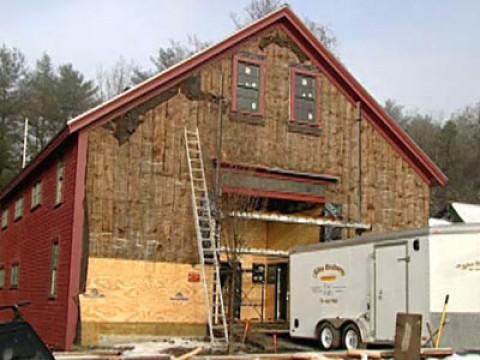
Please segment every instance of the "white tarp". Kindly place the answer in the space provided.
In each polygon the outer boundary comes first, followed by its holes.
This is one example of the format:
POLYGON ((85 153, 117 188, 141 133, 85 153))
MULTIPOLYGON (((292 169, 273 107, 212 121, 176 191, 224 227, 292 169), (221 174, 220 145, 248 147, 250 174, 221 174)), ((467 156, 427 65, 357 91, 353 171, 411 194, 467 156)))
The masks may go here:
POLYGON ((476 204, 471 204, 456 202, 452 202, 452 204, 451 205, 460 218, 462 219, 464 223, 480 223, 480 205, 476 204))

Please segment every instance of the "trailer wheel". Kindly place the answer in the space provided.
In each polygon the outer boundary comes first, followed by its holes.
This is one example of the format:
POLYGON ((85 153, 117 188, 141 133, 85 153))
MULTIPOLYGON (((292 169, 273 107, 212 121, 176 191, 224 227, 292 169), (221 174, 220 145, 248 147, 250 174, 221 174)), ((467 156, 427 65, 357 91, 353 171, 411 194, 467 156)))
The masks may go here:
POLYGON ((355 324, 351 323, 349 323, 343 328, 342 333, 342 346, 346 349, 348 350, 355 349, 359 348, 361 344, 361 337, 360 332, 358 328, 355 324))
POLYGON ((317 331, 318 342, 321 349, 326 350, 330 350, 338 348, 340 344, 340 332, 329 322, 325 322, 320 324, 317 331))

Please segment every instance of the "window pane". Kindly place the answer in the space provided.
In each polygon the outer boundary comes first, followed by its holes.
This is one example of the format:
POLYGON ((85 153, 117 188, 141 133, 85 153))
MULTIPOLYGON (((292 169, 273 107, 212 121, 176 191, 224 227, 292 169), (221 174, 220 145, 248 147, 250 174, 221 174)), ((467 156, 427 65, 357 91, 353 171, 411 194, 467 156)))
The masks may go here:
POLYGON ((238 85, 254 88, 260 88, 260 67, 257 65, 250 64, 239 62, 238 67, 238 85))
POLYGON ((4 209, 2 212, 2 225, 1 223, 2 228, 4 228, 8 226, 8 209, 4 209))
POLYGON ((18 287, 19 279, 19 266, 17 263, 16 265, 12 265, 11 272, 11 286, 12 288, 16 288, 18 287))
POLYGON ((295 120, 301 122, 316 123, 316 103, 308 100, 299 99, 295 99, 295 120))
POLYGON ((239 87, 237 94, 237 99, 238 103, 237 105, 239 110, 245 112, 260 112, 259 103, 259 91, 257 90, 243 88, 239 87))
POLYGON ((57 281, 58 271, 59 247, 59 243, 55 242, 52 247, 52 254, 51 273, 51 277, 50 292, 49 296, 52 297, 56 297, 56 287, 57 281))
POLYGON ((308 99, 315 101, 316 93, 316 78, 308 76, 296 75, 295 88, 295 95, 297 98, 308 99))
POLYGON ((64 173, 64 164, 63 160, 60 160, 57 165, 57 174, 56 195, 56 204, 62 203, 63 199, 63 193, 64 173))
POLYGON ((0 268, 0 288, 4 288, 5 284, 5 270, 4 268, 0 268))
POLYGON ((55 297, 56 295, 56 290, 57 276, 57 272, 54 268, 54 270, 52 270, 51 279, 50 296, 51 297, 55 297))
POLYGON ((23 216, 23 197, 22 197, 18 199, 15 204, 15 219, 17 219, 23 216))

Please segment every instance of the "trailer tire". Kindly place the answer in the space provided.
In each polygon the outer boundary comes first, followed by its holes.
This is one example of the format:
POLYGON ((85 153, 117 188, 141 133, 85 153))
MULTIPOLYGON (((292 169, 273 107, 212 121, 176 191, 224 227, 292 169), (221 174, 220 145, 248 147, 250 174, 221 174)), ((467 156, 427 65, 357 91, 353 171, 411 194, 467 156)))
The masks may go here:
POLYGON ((342 332, 342 347, 348 350, 357 349, 361 346, 361 335, 358 327, 353 323, 348 323, 343 327, 342 332))
POLYGON ((341 340, 341 336, 340 331, 333 326, 330 322, 326 321, 318 325, 317 330, 317 338, 319 346, 322 350, 329 350, 338 349, 340 345, 341 340))

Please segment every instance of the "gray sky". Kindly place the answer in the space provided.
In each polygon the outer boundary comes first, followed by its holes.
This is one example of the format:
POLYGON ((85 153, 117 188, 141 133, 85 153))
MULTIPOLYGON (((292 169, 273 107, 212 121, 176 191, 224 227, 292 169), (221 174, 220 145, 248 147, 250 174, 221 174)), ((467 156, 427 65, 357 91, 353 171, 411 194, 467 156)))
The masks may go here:
MULTIPOLYGON (((329 25, 339 40, 338 53, 343 63, 377 100, 394 99, 410 108, 437 115, 451 112, 480 100, 479 84, 480 80, 480 0, 321 0, 299 1, 291 0, 292 9, 302 17, 306 15, 315 21, 329 25)), ((241 11, 248 1, 138 0, 0 0, 0 44, 18 48, 25 53, 31 66, 43 52, 47 52, 56 64, 70 62, 88 77, 93 78, 98 67, 108 68, 121 56, 143 66, 149 66, 149 58, 159 46, 168 44, 168 38, 186 42, 188 34, 197 34, 201 40, 218 41, 235 30, 229 15, 233 11, 241 11)))

